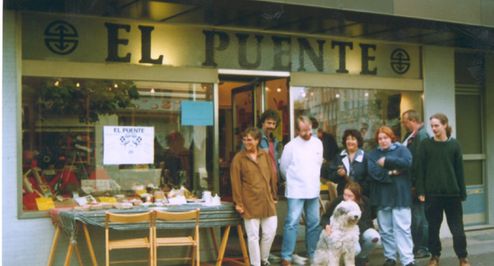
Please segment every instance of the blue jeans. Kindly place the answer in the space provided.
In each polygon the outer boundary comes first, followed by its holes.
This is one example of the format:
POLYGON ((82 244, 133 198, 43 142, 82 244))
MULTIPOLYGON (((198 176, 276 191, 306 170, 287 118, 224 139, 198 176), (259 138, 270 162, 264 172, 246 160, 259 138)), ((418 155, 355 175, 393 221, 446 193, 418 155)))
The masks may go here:
POLYGON ((381 238, 384 250, 384 256, 388 259, 392 259, 396 261, 398 253, 400 256, 400 262, 404 265, 414 262, 413 247, 413 242, 411 234, 411 212, 410 208, 396 208, 387 207, 378 209, 378 222, 380 230, 381 238))
POLYGON ((414 251, 425 250, 423 251, 428 251, 428 223, 426 218, 425 211, 424 203, 418 202, 414 202, 412 208, 412 226, 411 228, 414 245, 414 251))
POLYGON ((320 218, 319 211, 320 206, 319 203, 319 198, 307 199, 297 199, 287 198, 288 207, 287 212, 287 216, 285 219, 281 255, 282 259, 290 261, 296 245, 298 227, 303 210, 305 214, 306 237, 305 241, 307 253, 310 259, 313 257, 319 237, 320 232, 319 219, 320 218))

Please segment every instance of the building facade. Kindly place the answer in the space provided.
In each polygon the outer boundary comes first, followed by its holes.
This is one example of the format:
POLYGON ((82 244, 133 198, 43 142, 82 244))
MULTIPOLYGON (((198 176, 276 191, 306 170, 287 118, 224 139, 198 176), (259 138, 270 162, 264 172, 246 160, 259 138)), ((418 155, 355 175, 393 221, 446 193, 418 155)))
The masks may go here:
MULTIPOLYGON (((339 141, 345 129, 356 128, 363 134, 366 149, 374 148, 373 134, 380 125, 388 125, 401 137, 405 132, 399 120, 405 110, 414 109, 422 113, 425 121, 433 113, 442 112, 449 116, 453 134, 463 147, 468 198, 464 204, 466 229, 483 229, 494 225, 494 180, 494 107, 488 104, 494 99, 494 21, 491 16, 494 6, 490 1, 472 1, 416 1, 406 4, 401 1, 379 1, 369 5, 366 0, 343 3, 336 1, 195 1, 136 1, 132 3, 95 1, 90 5, 84 1, 59 1, 55 3, 34 1, 6 1, 4 5, 3 38, 3 220, 4 264, 42 265, 46 263, 54 229, 45 209, 52 207, 74 206, 81 193, 98 196, 100 192, 131 193, 149 186, 184 186, 194 195, 210 189, 227 200, 231 195, 229 180, 229 163, 240 146, 240 132, 249 126, 256 125, 263 110, 275 109, 282 118, 275 135, 284 143, 294 136, 294 119, 299 114, 311 115, 319 121, 319 128, 331 134, 339 141)), ((60 243, 57 261, 64 257, 65 245, 60 243)), ((101 248, 101 239, 96 238, 96 249, 101 248)))

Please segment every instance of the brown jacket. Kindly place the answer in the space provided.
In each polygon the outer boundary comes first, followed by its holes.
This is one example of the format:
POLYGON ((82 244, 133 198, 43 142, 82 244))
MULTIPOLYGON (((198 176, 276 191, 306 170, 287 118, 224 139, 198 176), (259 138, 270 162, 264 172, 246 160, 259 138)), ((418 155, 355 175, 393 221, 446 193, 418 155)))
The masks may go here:
POLYGON ((272 168, 271 159, 267 153, 261 149, 258 149, 257 161, 252 160, 249 156, 246 151, 241 151, 236 154, 231 164, 230 173, 232 186, 233 200, 236 205, 241 207, 245 210, 241 217, 248 219, 257 218, 266 218, 276 215, 275 203, 276 195, 276 177, 272 168))

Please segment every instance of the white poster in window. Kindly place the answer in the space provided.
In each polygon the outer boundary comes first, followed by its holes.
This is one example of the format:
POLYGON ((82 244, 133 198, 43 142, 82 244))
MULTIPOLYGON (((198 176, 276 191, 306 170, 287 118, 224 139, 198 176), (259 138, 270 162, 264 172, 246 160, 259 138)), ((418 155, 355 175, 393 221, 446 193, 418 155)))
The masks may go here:
POLYGON ((103 164, 106 165, 131 164, 152 164, 154 160, 154 127, 142 127, 120 126, 104 126, 104 136, 103 140, 104 144, 104 153, 103 164))

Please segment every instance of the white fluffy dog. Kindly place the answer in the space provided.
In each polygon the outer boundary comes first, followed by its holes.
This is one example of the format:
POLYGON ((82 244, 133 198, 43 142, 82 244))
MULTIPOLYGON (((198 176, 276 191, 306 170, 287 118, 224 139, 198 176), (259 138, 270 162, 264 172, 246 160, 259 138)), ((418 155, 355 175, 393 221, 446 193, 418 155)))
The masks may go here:
POLYGON ((343 255, 346 266, 355 266, 355 250, 359 240, 359 228, 357 224, 361 216, 361 211, 359 205, 352 201, 343 201, 337 205, 330 219, 330 223, 332 230, 331 234, 327 235, 323 229, 313 258, 312 265, 317 266, 339 266, 340 259, 343 255))

